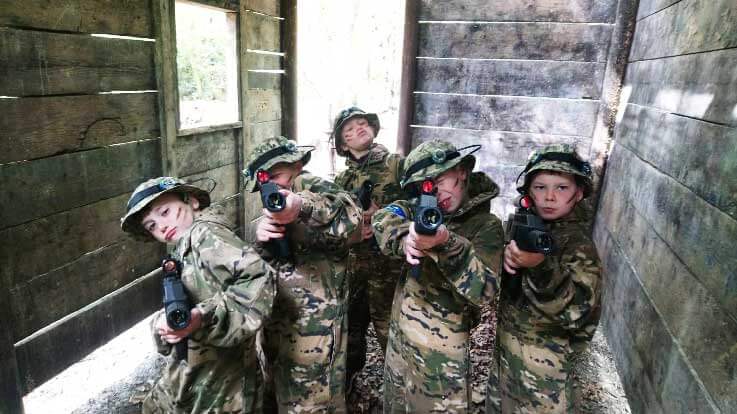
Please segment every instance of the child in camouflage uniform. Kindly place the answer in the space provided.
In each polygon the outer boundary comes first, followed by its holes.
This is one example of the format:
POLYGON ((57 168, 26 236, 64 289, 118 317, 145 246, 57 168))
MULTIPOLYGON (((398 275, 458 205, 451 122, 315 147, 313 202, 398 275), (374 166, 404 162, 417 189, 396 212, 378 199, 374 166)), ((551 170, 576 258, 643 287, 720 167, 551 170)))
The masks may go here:
POLYGON ((261 411, 263 383, 255 343, 256 333, 271 313, 275 292, 275 271, 252 249, 234 235, 224 217, 209 206, 210 198, 207 192, 173 177, 162 177, 145 181, 136 188, 127 204, 127 212, 121 220, 121 229, 140 238, 176 245, 171 255, 182 263, 181 278, 192 307, 190 324, 185 329, 173 330, 167 324, 162 311, 152 319, 152 331, 159 352, 169 356, 163 375, 143 402, 143 413, 253 413, 261 411), (173 344, 188 338, 186 361, 172 355, 173 344))
POLYGON ((373 184, 373 190, 370 209, 363 211, 363 242, 351 248, 349 263, 350 302, 348 311, 349 321, 347 368, 347 380, 350 388, 352 380, 365 364, 367 348, 366 335, 369 322, 372 322, 382 351, 386 350, 393 294, 401 272, 403 261, 381 255, 374 240, 371 224, 372 215, 380 208, 395 200, 405 198, 400 183, 403 158, 397 154, 392 154, 383 146, 373 142, 380 129, 379 118, 373 113, 368 113, 356 107, 350 107, 340 112, 335 120, 332 137, 337 154, 346 158, 345 164, 348 168, 336 177, 335 184, 345 190, 355 192, 368 180, 373 184))
POLYGON ((417 188, 431 178, 437 193, 438 206, 445 216, 444 222, 433 236, 417 234, 413 225, 414 213, 412 201, 396 201, 375 214, 373 221, 374 233, 383 252, 420 266, 419 277, 404 273, 395 293, 385 365, 384 388, 384 413, 467 412, 471 407, 469 332, 478 322, 480 305, 493 302, 498 291, 498 274, 504 242, 501 221, 490 212, 490 200, 498 195, 498 187, 485 173, 472 173, 476 159, 470 154, 481 146, 456 149, 452 144, 441 141, 423 142, 410 153, 405 161, 402 185, 408 192, 417 194, 417 188))
POLYGON ((285 138, 281 137, 267 140, 252 151, 246 161, 246 186, 249 191, 259 190, 258 177, 268 173, 272 183, 277 184, 285 198, 285 208, 279 212, 264 210, 264 214, 256 223, 256 248, 262 256, 273 264, 278 274, 278 292, 271 321, 266 325, 264 350, 268 361, 279 412, 321 413, 328 412, 345 412, 345 365, 347 337, 347 323, 346 312, 348 293, 346 277, 346 264, 349 245, 361 241, 362 212, 349 193, 341 192, 331 183, 304 172, 302 168, 309 160, 311 154, 285 138), (269 245, 271 239, 288 239, 290 256, 278 257, 270 252, 269 245))
POLYGON ((487 413, 526 413, 530 412, 561 413, 572 411, 571 388, 571 356, 575 352, 586 348, 594 333, 599 319, 600 308, 601 270, 599 259, 590 235, 590 218, 579 202, 592 192, 591 171, 588 163, 582 161, 571 146, 558 144, 546 147, 532 153, 524 172, 524 184, 517 190, 531 198, 534 210, 545 222, 554 239, 555 247, 553 253, 547 256, 521 250, 513 240, 504 251, 505 281, 498 308, 497 343, 498 358, 493 361, 499 365, 492 368, 487 389, 487 413), (517 288, 507 289, 508 283, 507 278, 517 278, 517 288))

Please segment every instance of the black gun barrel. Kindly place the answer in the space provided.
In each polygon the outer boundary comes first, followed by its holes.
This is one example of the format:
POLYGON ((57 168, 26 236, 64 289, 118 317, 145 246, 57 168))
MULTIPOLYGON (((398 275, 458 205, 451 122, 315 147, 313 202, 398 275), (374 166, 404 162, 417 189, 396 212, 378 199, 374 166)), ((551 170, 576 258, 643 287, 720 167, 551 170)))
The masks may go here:
MULTIPOLYGON (((260 184, 260 193, 263 207, 272 212, 278 212, 283 210, 286 206, 286 199, 283 194, 279 192, 279 187, 274 183, 268 181, 260 184)), ((271 239, 270 244, 272 252, 276 257, 285 258, 290 256, 290 251, 288 242, 285 238, 271 239)))
MULTIPOLYGON (((419 203, 416 209, 413 226, 416 233, 424 235, 433 235, 437 233, 438 228, 442 225, 444 217, 442 212, 437 206, 437 199, 435 195, 431 194, 421 194, 419 203)), ((420 275, 420 265, 413 265, 411 269, 411 275, 417 279, 420 275)))
MULTIPOLYGON (((186 328, 189 324, 191 320, 191 313, 189 299, 185 288, 181 278, 181 263, 170 256, 163 260, 162 265, 164 276, 162 281, 163 295, 163 302, 167 324, 171 329, 178 330, 186 328)), ((181 341, 175 344, 176 358, 180 360, 187 360, 188 339, 184 337, 181 341)))
POLYGON ((370 209, 372 201, 371 197, 374 189, 374 183, 370 180, 365 180, 360 187, 356 190, 356 197, 360 204, 362 209, 365 211, 370 209))

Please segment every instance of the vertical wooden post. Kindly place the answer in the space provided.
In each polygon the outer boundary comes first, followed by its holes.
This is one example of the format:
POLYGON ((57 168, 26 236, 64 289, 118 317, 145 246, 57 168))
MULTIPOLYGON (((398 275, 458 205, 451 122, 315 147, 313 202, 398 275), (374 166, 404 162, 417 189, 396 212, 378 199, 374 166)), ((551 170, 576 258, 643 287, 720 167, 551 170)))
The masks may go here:
POLYGON ((155 59, 159 106, 161 111, 159 115, 160 125, 162 163, 162 171, 164 175, 176 176, 179 172, 176 158, 173 154, 173 149, 176 141, 179 122, 177 73, 176 56, 175 0, 155 0, 153 12, 156 41, 156 48, 155 59))
POLYGON ((3 284, 0 287, 0 325, 0 413, 24 413, 23 407, 20 380, 13 338, 12 319, 10 319, 9 293, 7 289, 7 285, 3 284))
MULTIPOLYGON (((249 118, 249 109, 251 105, 248 94, 249 85, 248 78, 249 59, 248 46, 247 14, 247 10, 250 2, 246 0, 240 3, 238 19, 238 34, 237 45, 238 43, 239 85, 240 101, 239 103, 242 126, 240 140, 238 140, 238 155, 239 171, 245 169, 245 164, 246 151, 253 147, 253 128, 251 120, 249 118)), ((248 192, 244 187, 244 178, 242 174, 239 174, 239 187, 241 190, 241 195, 239 199, 238 211, 244 213, 238 217, 241 222, 240 228, 243 238, 250 242, 247 227, 250 219, 249 215, 249 211, 246 207, 248 192)))
POLYGON ((402 63, 402 72, 398 121, 397 152, 407 155, 411 148, 411 131, 410 124, 412 123, 414 111, 414 103, 413 94, 415 86, 418 31, 418 14, 419 0, 406 0, 405 9, 405 18, 402 63))
POLYGON ((281 38, 282 50, 285 54, 284 59, 284 66, 285 74, 282 78, 282 130, 285 136, 291 139, 298 140, 297 119, 297 49, 298 45, 297 32, 297 20, 298 10, 297 6, 298 0, 281 0, 281 9, 284 20, 281 26, 281 38))

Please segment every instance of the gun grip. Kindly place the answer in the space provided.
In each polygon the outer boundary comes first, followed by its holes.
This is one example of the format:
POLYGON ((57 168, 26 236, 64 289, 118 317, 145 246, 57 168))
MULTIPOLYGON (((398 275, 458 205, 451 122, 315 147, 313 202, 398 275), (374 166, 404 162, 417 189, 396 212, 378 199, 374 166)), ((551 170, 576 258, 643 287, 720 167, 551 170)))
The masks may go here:
POLYGON ((281 238, 277 239, 272 239, 270 242, 273 250, 272 252, 276 257, 281 258, 286 258, 290 256, 290 251, 289 244, 286 238, 281 238))
POLYGON ((182 360, 187 361, 188 345, 188 338, 183 338, 181 341, 175 344, 176 360, 182 360))
POLYGON ((413 278, 418 279, 419 279, 421 272, 421 265, 417 264, 419 265, 415 265, 411 266, 410 270, 410 274, 413 278))

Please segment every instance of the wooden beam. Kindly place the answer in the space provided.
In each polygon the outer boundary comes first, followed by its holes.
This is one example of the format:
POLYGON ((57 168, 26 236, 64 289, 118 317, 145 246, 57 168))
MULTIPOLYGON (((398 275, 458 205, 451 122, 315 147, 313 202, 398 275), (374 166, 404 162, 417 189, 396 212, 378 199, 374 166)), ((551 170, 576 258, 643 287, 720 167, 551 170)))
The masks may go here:
POLYGON ((682 0, 640 0, 639 3, 637 13, 637 19, 639 20, 643 19, 648 16, 664 9, 682 0))
MULTIPOLYGON (((281 48, 284 54, 284 68, 285 74, 281 78, 282 82, 281 86, 282 92, 282 130, 290 139, 299 140, 297 124, 298 122, 297 81, 298 67, 297 50, 298 46, 297 27, 298 11, 297 4, 297 0, 282 0, 274 2, 281 4, 281 8, 284 12, 284 20, 281 27, 281 48)), ((255 136, 255 140, 261 140, 269 137, 255 136)))
POLYGON ((82 308, 86 305, 124 286, 159 265, 163 251, 161 247, 154 243, 145 243, 128 238, 121 241, 84 254, 77 259, 47 273, 36 276, 15 287, 11 291, 12 318, 15 322, 13 331, 15 340, 19 341, 36 331, 82 308))
POLYGON ((420 23, 419 28, 419 49, 418 56, 426 57, 447 58, 521 59, 550 60, 563 60, 593 62, 605 62, 612 28, 611 24, 570 24, 526 22, 518 23, 470 23, 420 23))
POLYGON ((91 95, 10 99, 0 99, 0 128, 3 132, 0 136, 0 164, 48 157, 56 154, 95 149, 110 145, 155 138, 159 136, 159 127, 157 120, 156 93, 132 93, 127 94, 91 95))
POLYGON ((159 147, 159 140, 148 141, 125 144, 76 153, 61 155, 31 162, 0 165, 0 186, 4 192, 3 208, 0 208, 0 224, 5 228, 123 194, 127 194, 140 183, 142 177, 154 177, 160 175, 161 171, 159 147), (14 208, 6 208, 11 200, 14 208))
POLYGON ((623 146, 615 145, 608 162, 605 194, 610 191, 617 197, 627 200, 632 206, 649 224, 653 232, 665 242, 677 257, 733 318, 737 321, 737 257, 731 247, 737 233, 737 221, 705 201, 687 188, 641 159, 623 146))
POLYGON ((2 5, 2 11, 0 15, 0 26, 24 27, 56 31, 112 34, 145 37, 153 37, 153 21, 151 13, 151 0, 119 0, 115 1, 103 0, 68 1, 44 0, 3 0, 2 5))
MULTIPOLYGON (((628 199, 621 197, 615 188, 602 196, 600 215, 610 237, 614 239, 620 254, 632 270, 647 297, 651 301, 668 333, 678 344, 683 356, 694 369, 708 393, 720 404, 725 404, 720 408, 727 412, 733 411, 728 402, 737 390, 737 384, 731 381, 732 373, 737 367, 737 349, 733 348, 737 340, 737 322, 716 298, 683 263, 640 213, 636 210, 628 199), (704 341, 709 343, 709 352, 704 352, 704 341)), ((617 309, 618 313, 635 310, 617 309)), ((627 295, 627 291, 615 293, 627 295)), ((619 274, 612 277, 623 277, 619 274)))
POLYGON ((635 30, 630 57, 630 61, 634 61, 723 49, 737 47, 737 31, 732 29, 737 26, 737 3, 733 0, 692 0, 678 2, 672 6, 639 21, 635 30))
POLYGON ((240 131, 232 129, 203 134, 183 136, 179 136, 174 150, 174 156, 180 160, 180 175, 190 175, 195 173, 204 172, 225 165, 237 163, 237 154, 238 150, 235 135, 240 135, 240 131))
POLYGON ((737 48, 710 52, 630 63, 627 70, 625 91, 629 94, 628 102, 655 108, 716 123, 737 126, 737 112, 735 108, 737 101, 737 71, 725 69, 737 67, 737 48))
POLYGON ((486 129, 516 132, 527 132, 566 135, 590 136, 593 131, 598 102, 593 100, 581 100, 487 96, 415 93, 415 124, 419 125, 481 130, 486 129))
POLYGON ((157 269, 132 283, 70 315, 17 344, 16 351, 23 392, 27 393, 85 356, 153 312, 156 308, 161 307, 161 272, 157 269))
POLYGON ((247 42, 247 49, 254 50, 258 50, 276 52, 280 52, 280 24, 281 20, 277 18, 265 15, 247 11, 245 13, 246 21, 244 30, 248 32, 246 36, 247 42))
POLYGON ((12 29, 0 27, 0 54, 6 63, 3 76, 0 76, 0 95, 9 96, 36 96, 66 94, 94 94, 99 92, 149 90, 155 89, 155 78, 153 60, 154 43, 149 41, 88 36, 12 29))
POLYGON ((415 90, 425 92, 457 93, 485 95, 537 96, 542 97, 599 99, 601 92, 601 88, 606 64, 593 62, 564 62, 531 60, 527 61, 447 59, 421 58, 417 60, 417 82, 415 90))
POLYGON ((222 9, 234 12, 237 12, 239 8, 239 0, 188 0, 201 5, 208 6, 217 9, 222 10, 222 9))
POLYGON ((4 280, 0 279, 0 312, 3 316, 0 320, 0 412, 5 413, 15 413, 24 414, 19 372, 14 345, 13 334, 13 318, 9 317, 11 315, 8 289, 8 285, 4 280))
POLYGON ((737 169, 737 128, 714 124, 646 107, 630 104, 626 108, 621 121, 617 128, 617 142, 631 151, 643 160, 688 188, 707 202, 733 218, 737 220, 737 177, 734 173, 737 169))
POLYGON ((678 344, 670 334, 625 257, 614 242, 602 243, 600 235, 599 250, 602 254, 605 273, 611 277, 605 278, 605 290, 611 299, 604 301, 603 320, 601 324, 607 331, 607 338, 618 363, 621 378, 634 412, 661 413, 684 412, 716 413, 720 412, 707 392, 702 386, 696 373, 683 354, 678 344), (658 350, 659 358, 653 357, 653 350, 658 350))
POLYGON ((244 5, 245 9, 249 11, 259 12, 260 13, 275 17, 278 17, 282 15, 282 10, 287 10, 280 0, 241 0, 241 4, 244 5))
POLYGON ((156 43, 155 64, 156 68, 157 88, 159 92, 159 122, 161 134, 160 147, 161 145, 162 173, 168 176, 176 176, 179 172, 178 159, 173 155, 179 127, 179 101, 176 56, 175 0, 154 0, 153 11, 156 43))
POLYGON ((614 21, 617 1, 607 0, 549 0, 545 1, 525 0, 508 2, 502 1, 474 0, 448 0, 442 1, 422 0, 419 15, 419 20, 450 21, 509 21, 522 22, 526 21, 543 22, 559 22, 610 23, 614 21))
POLYGON ((416 88, 418 41, 419 32, 418 15, 419 4, 418 0, 405 0, 405 17, 403 41, 402 56, 402 67, 400 91, 398 122, 398 132, 396 148, 397 152, 405 155, 409 153, 413 145, 410 129, 410 126, 413 122, 415 106, 414 101, 414 92, 416 88))
POLYGON ((131 195, 127 192, 118 196, 56 213, 24 224, 8 228, 0 231, 0 265, 0 276, 4 280, 8 280, 11 289, 28 282, 35 276, 50 272, 78 259, 84 255, 122 240, 128 236, 120 230, 119 219, 124 215, 126 203, 131 195))

